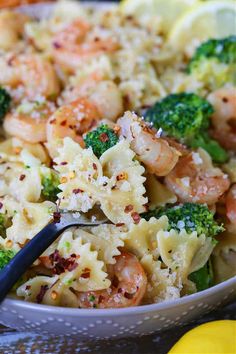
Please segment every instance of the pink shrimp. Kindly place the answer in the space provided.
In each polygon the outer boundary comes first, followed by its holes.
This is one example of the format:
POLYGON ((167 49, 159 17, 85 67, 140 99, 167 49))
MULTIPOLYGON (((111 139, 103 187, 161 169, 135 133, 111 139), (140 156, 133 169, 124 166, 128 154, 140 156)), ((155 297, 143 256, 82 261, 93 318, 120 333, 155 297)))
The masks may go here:
POLYGON ((236 225, 236 184, 234 184, 229 191, 226 197, 226 214, 231 223, 236 225))
POLYGON ((168 188, 177 195, 180 201, 185 202, 206 203, 210 205, 218 201, 221 196, 228 190, 230 184, 228 176, 225 174, 218 168, 213 167, 210 156, 203 150, 196 153, 192 152, 180 158, 174 169, 166 176, 165 181, 168 188))
POLYGON ((107 52, 114 52, 117 48, 117 42, 111 37, 102 38, 98 36, 88 38, 88 35, 91 29, 91 25, 80 19, 75 20, 65 28, 61 31, 56 34, 53 40, 53 55, 56 62, 64 68, 70 71, 74 71, 77 67, 80 61, 89 57, 98 55, 107 52))
POLYGON ((117 121, 117 123, 121 128, 121 134, 129 140, 130 140, 131 147, 137 155, 139 159, 146 167, 149 172, 157 175, 158 176, 165 176, 173 169, 177 162, 180 155, 181 155, 175 148, 171 147, 167 141, 163 139, 156 136, 156 132, 148 127, 148 125, 141 119, 134 114, 126 112, 124 116, 117 121))
POLYGON ((61 106, 49 119, 47 123, 46 131, 47 137, 47 146, 51 157, 55 157, 58 144, 65 137, 69 137, 71 138, 83 146, 83 140, 82 135, 96 125, 97 121, 101 119, 100 113, 95 105, 89 100, 85 98, 80 98, 67 105, 61 106))
POLYGON ((78 301, 78 306, 81 308, 91 308, 95 307, 100 308, 117 308, 135 306, 140 304, 145 293, 147 284, 147 278, 144 270, 137 258, 132 254, 122 251, 120 255, 116 257, 116 262, 114 265, 110 266, 109 273, 112 279, 112 286, 108 289, 99 291, 79 292, 77 293, 78 301))
POLYGON ((222 88, 210 94, 208 97, 209 102, 213 105, 215 111, 211 118, 212 123, 213 127, 212 132, 212 136, 219 141, 222 146, 229 150, 236 151, 236 88, 222 88))

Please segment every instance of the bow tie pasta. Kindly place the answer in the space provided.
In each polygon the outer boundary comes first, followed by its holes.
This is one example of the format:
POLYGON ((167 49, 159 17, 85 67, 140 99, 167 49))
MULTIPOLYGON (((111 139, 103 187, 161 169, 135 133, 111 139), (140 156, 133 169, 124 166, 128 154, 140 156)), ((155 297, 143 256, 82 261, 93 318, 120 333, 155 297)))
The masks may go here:
POLYGON ((79 145, 69 138, 65 138, 63 147, 59 151, 59 156, 55 159, 56 165, 55 169, 59 172, 61 183, 58 187, 63 191, 58 195, 61 200, 60 207, 65 210, 73 210, 86 212, 92 208, 95 204, 99 204, 105 215, 114 223, 134 223, 140 220, 139 213, 146 211, 144 206, 147 202, 147 198, 144 197, 145 189, 143 185, 145 178, 143 177, 144 169, 135 158, 135 153, 131 150, 127 141, 123 140, 108 150, 98 160, 91 149, 82 149, 79 145))

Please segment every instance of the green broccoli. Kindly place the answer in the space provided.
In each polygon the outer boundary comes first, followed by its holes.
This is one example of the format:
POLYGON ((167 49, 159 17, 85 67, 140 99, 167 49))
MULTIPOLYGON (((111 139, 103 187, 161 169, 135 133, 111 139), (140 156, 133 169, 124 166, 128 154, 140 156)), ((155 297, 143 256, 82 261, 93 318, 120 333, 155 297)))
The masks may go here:
POLYGON ((236 36, 234 35, 221 39, 211 39, 203 43, 196 49, 195 53, 191 59, 187 66, 187 73, 195 76, 199 80, 205 83, 211 89, 215 89, 223 85, 228 82, 236 83, 236 36))
POLYGON ((205 99, 193 93, 183 93, 176 94, 171 94, 164 98, 162 101, 158 102, 145 113, 145 120, 152 123, 156 129, 162 128, 165 134, 175 138, 190 147, 195 148, 201 147, 207 151, 211 156, 214 162, 222 163, 226 161, 228 157, 227 152, 220 146, 218 142, 210 138, 207 131, 210 124, 209 118, 214 112, 212 105, 205 99))
POLYGON ((12 250, 0 249, 0 270, 4 268, 15 255, 15 252, 12 250))
POLYGON ((214 237, 219 233, 224 231, 223 225, 218 225, 214 218, 213 214, 206 205, 200 204, 188 203, 172 207, 164 207, 143 213, 142 217, 148 220, 152 217, 158 218, 164 215, 168 216, 169 224, 169 229, 175 229, 179 231, 185 229, 189 233, 196 231, 198 235, 204 234, 208 237, 214 237))
POLYGON ((5 237, 6 235, 6 228, 10 226, 9 221, 9 219, 4 214, 0 213, 0 236, 5 237))
POLYGON ((42 182, 41 180, 42 186, 42 196, 47 200, 54 202, 57 200, 57 195, 60 191, 61 192, 58 186, 60 183, 59 178, 57 174, 51 170, 50 173, 48 173, 42 176, 42 182))
POLYGON ((93 152, 98 158, 107 150, 117 144, 119 138, 115 131, 113 129, 109 128, 107 124, 102 124, 96 129, 86 134, 85 138, 84 139, 86 147, 86 148, 91 147, 93 151, 93 152))
POLYGON ((3 88, 0 87, 0 120, 2 120, 8 111, 9 111, 11 102, 11 97, 7 91, 3 88))
POLYGON ((198 292, 206 289, 214 285, 213 275, 213 271, 210 259, 202 268, 190 274, 189 277, 190 280, 195 283, 198 292))

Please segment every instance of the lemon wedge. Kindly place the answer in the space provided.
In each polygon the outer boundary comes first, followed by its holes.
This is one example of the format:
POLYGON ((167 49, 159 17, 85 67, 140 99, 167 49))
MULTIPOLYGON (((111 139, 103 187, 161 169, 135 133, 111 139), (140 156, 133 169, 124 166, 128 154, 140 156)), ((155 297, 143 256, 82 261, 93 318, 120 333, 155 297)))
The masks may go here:
POLYGON ((173 23, 178 18, 187 10, 201 1, 199 0, 123 0, 120 5, 121 12, 125 15, 131 15, 138 19, 142 23, 149 23, 154 18, 159 17, 161 21, 163 30, 166 34, 173 23))
POLYGON ((219 321, 214 321, 207 323, 201 325, 191 330, 184 335, 171 349, 168 354, 232 354, 236 353, 236 321, 232 320, 223 320, 219 321))
POLYGON ((221 38, 236 34, 236 0, 214 0, 211 1, 200 3, 193 7, 182 15, 173 25, 169 33, 168 44, 180 51, 192 46, 195 45, 195 47, 202 42, 210 38, 221 38))

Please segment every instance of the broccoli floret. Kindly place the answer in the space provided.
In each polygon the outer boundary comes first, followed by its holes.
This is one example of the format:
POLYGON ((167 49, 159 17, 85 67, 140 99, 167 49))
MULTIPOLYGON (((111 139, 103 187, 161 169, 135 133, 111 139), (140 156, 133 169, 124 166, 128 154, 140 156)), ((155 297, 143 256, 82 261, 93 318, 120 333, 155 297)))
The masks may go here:
POLYGON ((11 97, 7 91, 3 88, 0 87, 0 120, 2 120, 8 111, 9 111, 11 102, 11 97))
POLYGON ((211 39, 206 42, 202 43, 196 50, 187 67, 187 73, 196 76, 198 80, 205 82, 209 88, 213 89, 221 86, 228 82, 236 83, 236 36, 234 35, 221 39, 211 39))
POLYGON ((96 129, 86 134, 85 138, 84 139, 86 147, 86 148, 91 147, 93 151, 93 152, 98 158, 107 150, 117 144, 119 138, 118 136, 113 129, 109 128, 107 124, 103 124, 96 129))
POLYGON ((57 200, 57 195, 60 191, 59 187, 58 189, 59 182, 60 184, 59 178, 57 174, 51 171, 50 172, 50 173, 42 177, 42 182, 41 180, 42 186, 42 196, 47 200, 54 202, 57 200))
POLYGON ((189 233, 196 231, 198 235, 204 234, 208 237, 213 237, 224 230, 223 226, 218 224, 214 219, 214 215, 208 208, 208 207, 202 204, 187 203, 172 207, 165 207, 146 212, 141 216, 147 220, 148 220, 152 217, 158 218, 164 215, 168 216, 169 224, 169 230, 174 229, 180 231, 184 229, 189 233))
POLYGON ((5 237, 6 235, 6 228, 10 226, 9 223, 9 221, 7 217, 5 217, 7 216, 1 213, 0 216, 0 236, 5 237))
POLYGON ((152 123, 156 129, 162 128, 165 134, 176 139, 190 147, 195 148, 201 147, 207 151, 211 156, 214 162, 222 163, 226 161, 228 157, 227 152, 220 146, 218 142, 210 138, 207 132, 210 122, 209 118, 214 112, 212 105, 205 99, 193 93, 184 93, 172 94, 164 98, 162 101, 158 102, 146 112, 145 120, 152 123))
POLYGON ((201 291, 207 289, 212 286, 214 285, 213 275, 213 271, 210 259, 202 268, 190 274, 189 277, 190 280, 195 283, 197 290, 197 291, 201 291))
POLYGON ((15 255, 15 252, 11 250, 1 249, 0 250, 0 269, 3 269, 10 261, 15 255))

